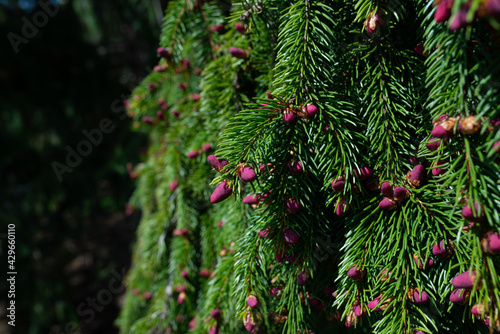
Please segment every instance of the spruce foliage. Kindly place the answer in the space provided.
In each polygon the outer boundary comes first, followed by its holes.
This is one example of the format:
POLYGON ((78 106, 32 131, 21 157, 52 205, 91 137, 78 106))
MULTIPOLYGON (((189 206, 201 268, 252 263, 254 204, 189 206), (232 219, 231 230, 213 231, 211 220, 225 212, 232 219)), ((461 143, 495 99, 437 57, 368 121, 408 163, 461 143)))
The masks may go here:
POLYGON ((350 330, 367 333, 485 333, 500 329, 499 259, 500 195, 499 84, 497 1, 337 1, 315 0, 202 1, 178 0, 169 2, 162 33, 159 65, 131 95, 128 109, 137 129, 150 133, 151 144, 143 165, 137 166, 138 186, 131 203, 143 212, 124 309, 117 322, 123 333, 323 333, 350 330))

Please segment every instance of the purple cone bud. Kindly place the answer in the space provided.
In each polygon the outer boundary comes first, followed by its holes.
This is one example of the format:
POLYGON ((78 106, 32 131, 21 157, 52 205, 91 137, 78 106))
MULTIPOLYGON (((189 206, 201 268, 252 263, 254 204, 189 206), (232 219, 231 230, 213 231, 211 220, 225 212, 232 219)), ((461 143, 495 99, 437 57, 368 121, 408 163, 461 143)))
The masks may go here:
POLYGON ((307 117, 311 117, 315 115, 316 114, 318 110, 317 107, 311 104, 309 104, 301 109, 307 114, 307 117))
POLYGON ((152 125, 154 124, 154 120, 151 117, 145 116, 142 117, 142 122, 148 124, 148 125, 152 125))
POLYGON ((436 22, 441 23, 447 21, 448 21, 451 16, 451 9, 453 4, 453 0, 442 0, 437 7, 434 17, 436 22))
POLYGON ((219 320, 222 314, 220 309, 217 308, 211 311, 211 316, 212 318, 217 320, 218 318, 219 320))
POLYGON ((362 167, 358 170, 355 170, 354 173, 360 180, 364 180, 368 178, 373 175, 373 171, 371 168, 367 167, 362 167))
POLYGON ((246 59, 247 57, 247 52, 240 48, 232 47, 229 49, 229 53, 234 57, 240 59, 246 59))
POLYGON ((432 136, 438 138, 448 138, 452 136, 453 136, 453 129, 447 130, 441 125, 437 125, 432 131, 432 136))
POLYGON ((381 301, 382 296, 380 295, 368 303, 368 308, 371 309, 369 310, 380 311, 380 308, 377 307, 378 305, 381 301))
POLYGON ((454 290, 453 290, 450 296, 450 301, 453 303, 463 305, 467 303, 469 299, 469 293, 467 290, 463 289, 456 289, 454 290))
POLYGON ((166 59, 170 59, 172 55, 170 51, 165 48, 161 47, 160 46, 157 50, 157 54, 161 57, 166 59))
POLYGON ((285 204, 287 210, 291 212, 291 213, 295 213, 299 211, 302 207, 302 205, 297 200, 293 199, 288 199, 285 204))
POLYGON ((467 14, 470 6, 470 2, 462 7, 461 7, 450 25, 449 30, 454 31, 464 28, 468 25, 467 18, 467 14))
POLYGON ((225 159, 221 159, 217 157, 214 155, 209 155, 208 158, 207 158, 212 167, 219 172, 223 169, 223 167, 227 165, 228 163, 229 162, 225 159))
POLYGON ((226 181, 224 181, 219 184, 216 188, 212 194, 210 198, 211 203, 215 204, 220 202, 226 199, 231 196, 232 192, 232 189, 231 189, 226 181))
POLYGON ((239 168, 237 172, 241 180, 245 182, 251 182, 255 180, 256 178, 256 174, 254 170, 251 166, 245 166, 240 168, 239 168))
POLYGON ((470 222, 481 222, 484 217, 484 210, 481 204, 480 206, 479 203, 474 203, 474 210, 467 205, 462 209, 462 217, 466 220, 470 222))
POLYGON ((224 25, 222 24, 218 24, 220 25, 215 25, 210 27, 210 30, 214 32, 216 32, 220 34, 224 29, 224 25))
POLYGON ((240 33, 240 34, 244 34, 246 33, 246 29, 244 25, 240 23, 236 23, 235 27, 236 31, 240 33))
POLYGON ((409 179, 409 180, 414 186, 418 186, 423 182, 425 175, 425 169, 423 165, 416 165, 411 172, 408 173, 409 179))
POLYGON ((383 200, 379 202, 379 208, 387 211, 392 210, 396 207, 396 203, 392 200, 388 198, 384 198, 383 200))
POLYGON ((336 215, 341 216, 347 211, 348 207, 347 203, 345 198, 341 198, 338 202, 335 211, 336 215))
POLYGON ((353 307, 354 313, 357 317, 360 317, 364 315, 363 309, 361 305, 362 304, 358 304, 353 307))
POLYGON ((284 240, 289 244, 295 244, 299 242, 300 240, 300 239, 297 233, 292 229, 287 229, 284 233, 284 240))
POLYGON ((494 16, 499 16, 500 14, 500 1, 498 0, 486 0, 485 3, 486 10, 489 15, 494 16))
POLYGON ((455 288, 472 289, 477 278, 475 271, 466 271, 454 277, 452 281, 452 284, 455 288))
POLYGON ((301 271, 298 275, 298 281, 299 285, 305 285, 308 277, 307 276, 304 272, 301 271))
POLYGON ((432 248, 432 252, 436 257, 441 258, 446 258, 450 256, 451 254, 450 244, 449 243, 445 246, 444 242, 446 241, 442 240, 435 244, 434 244, 432 248))
POLYGON ((247 299, 247 303, 251 308, 255 308, 257 307, 259 303, 257 297, 253 296, 249 296, 247 299))
POLYGON ((428 300, 429 299, 428 294, 424 291, 420 294, 418 289, 416 287, 412 293, 412 296, 411 301, 415 303, 416 304, 425 304, 428 300))
POLYGON ((430 139, 425 145, 429 150, 429 151, 433 152, 440 148, 441 140, 438 138, 430 138, 430 139))
POLYGON ((293 123, 296 119, 296 114, 292 112, 284 112, 282 118, 283 116, 283 121, 288 124, 289 124, 293 123))
POLYGON ((481 242, 482 246, 484 252, 491 254, 495 254, 500 253, 500 236, 498 233, 494 232, 488 232, 485 236, 481 242))
POLYGON ((243 200, 243 203, 251 205, 260 203, 258 198, 257 195, 254 194, 246 196, 243 200))
POLYGON ((345 181, 343 177, 340 177, 332 181, 332 187, 335 192, 342 192, 344 189, 345 185, 345 181))
POLYGON ((394 199, 400 201, 405 200, 408 196, 408 191, 405 187, 397 186, 396 188, 395 186, 393 193, 394 199))
POLYGON ((191 151, 187 154, 187 158, 192 159, 196 158, 199 154, 199 151, 197 150, 193 150, 191 151))
POLYGON ((363 279, 364 275, 364 271, 360 269, 356 266, 353 266, 348 270, 347 275, 348 277, 356 281, 359 281, 363 279))
POLYGON ((382 194, 385 196, 392 196, 393 194, 393 189, 390 183, 388 182, 383 182, 381 185, 380 189, 382 194))
POLYGON ((303 170, 303 166, 301 161, 294 161, 288 168, 289 171, 293 174, 297 174, 302 172, 303 170))

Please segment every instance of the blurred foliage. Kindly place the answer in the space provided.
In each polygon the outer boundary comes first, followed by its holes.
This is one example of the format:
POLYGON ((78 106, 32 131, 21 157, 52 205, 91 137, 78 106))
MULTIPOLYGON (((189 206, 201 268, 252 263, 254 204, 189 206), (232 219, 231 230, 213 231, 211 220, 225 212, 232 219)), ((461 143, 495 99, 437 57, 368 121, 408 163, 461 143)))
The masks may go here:
MULTIPOLYGON (((125 220, 124 205, 133 190, 126 169, 126 163, 138 161, 140 148, 147 142, 141 134, 130 135, 130 120, 118 118, 111 108, 114 101, 122 100, 155 63, 154 51, 159 31, 158 17, 163 16, 159 0, 96 1, 88 0, 75 0, 60 6, 59 12, 38 28, 38 33, 20 46, 16 54, 6 37, 10 32, 22 37, 23 26, 42 10, 37 6, 31 8, 25 2, 1 1, 0 8, 0 33, 4 44, 0 56, 0 121, 0 140, 2 144, 0 201, 1 207, 0 256, 2 263, 6 264, 5 243, 6 224, 16 224, 16 328, 0 326, 1 333, 63 333, 65 325, 70 321, 79 322, 82 332, 113 332, 112 321, 118 312, 117 297, 88 324, 76 315, 75 308, 89 297, 95 297, 98 291, 108 286, 113 269, 120 273, 128 264, 130 239, 135 226, 134 217, 125 220), (52 167, 54 161, 65 164, 67 146, 74 149, 84 137, 82 131, 96 129, 103 118, 111 119, 115 127, 71 172, 64 173, 60 183, 52 167)), ((6 300, 5 285, 0 285, 2 300, 6 300)), ((2 282, 5 282, 5 271, 1 271, 2 282)))

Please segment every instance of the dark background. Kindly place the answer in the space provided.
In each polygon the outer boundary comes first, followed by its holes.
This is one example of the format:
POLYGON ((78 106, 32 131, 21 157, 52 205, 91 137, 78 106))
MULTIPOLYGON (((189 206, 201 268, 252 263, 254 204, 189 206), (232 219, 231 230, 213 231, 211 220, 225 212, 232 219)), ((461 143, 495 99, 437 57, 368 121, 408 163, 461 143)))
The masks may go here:
POLYGON ((59 6, 59 11, 44 22, 41 7, 33 0, 0 0, 0 33, 1 39, 0 64, 0 262, 0 333, 117 333, 113 323, 119 311, 121 293, 112 293, 112 300, 96 308, 92 322, 89 314, 77 314, 76 309, 89 298, 108 297, 101 289, 108 289, 110 282, 115 284, 113 270, 120 274, 128 269, 138 212, 127 218, 124 207, 134 188, 125 166, 127 162, 139 163, 141 149, 147 145, 145 134, 130 132, 130 119, 119 119, 120 113, 113 112, 112 103, 127 96, 156 63, 156 50, 165 0, 70 0, 59 6), (91 152, 70 172, 63 173, 61 183, 52 166, 55 161, 66 165, 67 145, 74 150, 84 138, 82 131, 96 129, 104 118, 113 120, 114 130, 102 136, 102 143, 91 146, 91 152), (7 246, 6 242, 7 224, 16 224, 16 328, 8 326, 4 313, 7 305, 7 246), (23 39, 16 54, 8 38, 10 32, 23 39), (26 21, 33 23, 37 17, 39 26, 33 36, 26 34, 26 21), (66 324, 80 326, 78 331, 66 324))

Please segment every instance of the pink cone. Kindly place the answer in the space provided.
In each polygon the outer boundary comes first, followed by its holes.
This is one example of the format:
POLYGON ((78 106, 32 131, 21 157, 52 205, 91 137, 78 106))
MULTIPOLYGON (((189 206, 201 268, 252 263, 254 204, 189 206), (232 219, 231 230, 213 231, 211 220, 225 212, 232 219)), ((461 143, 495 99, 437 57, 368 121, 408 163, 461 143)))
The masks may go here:
POLYGON ((227 185, 229 184, 225 181, 219 184, 216 188, 212 194, 210 198, 211 203, 215 204, 220 202, 226 199, 231 196, 232 193, 232 189, 227 185))
POLYGON ((467 271, 462 273, 456 276, 452 279, 452 284, 455 288, 472 289, 477 278, 475 271, 471 271, 467 271))
POLYGON ((242 202, 246 204, 253 205, 253 204, 257 204, 259 203, 259 199, 258 199, 257 195, 253 194, 245 197, 242 202))

